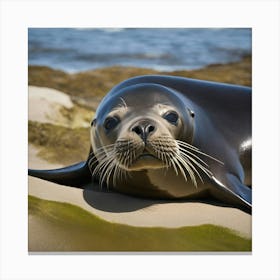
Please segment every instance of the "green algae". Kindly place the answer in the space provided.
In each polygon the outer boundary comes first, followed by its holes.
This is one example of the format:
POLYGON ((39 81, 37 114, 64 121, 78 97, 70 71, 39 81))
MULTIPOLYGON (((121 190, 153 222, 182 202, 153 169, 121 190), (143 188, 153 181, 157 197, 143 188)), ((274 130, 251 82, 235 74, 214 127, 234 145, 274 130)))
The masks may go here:
POLYGON ((251 86, 251 56, 246 56, 241 61, 225 64, 218 64, 210 65, 204 68, 190 71, 186 70, 169 72, 162 72, 150 69, 131 67, 126 67, 116 66, 81 72, 73 74, 68 74, 62 71, 53 69, 43 66, 29 66, 28 77, 28 81, 29 85, 53 88, 64 92, 68 94, 72 97, 74 102, 82 98, 86 98, 87 101, 84 105, 95 103, 101 99, 112 87, 124 80, 134 76, 156 74, 181 76, 185 77, 215 81, 242 85, 251 86))
POLYGON ((30 227, 36 225, 42 233, 40 236, 40 241, 35 244, 31 241, 34 237, 30 229, 29 236, 29 251, 124 251, 128 252, 135 251, 147 251, 145 252, 158 251, 191 252, 230 252, 250 252, 252 248, 252 243, 251 239, 242 237, 232 230, 222 227, 208 224, 199 226, 189 226, 177 228, 151 227, 138 227, 108 222, 86 211, 79 207, 67 203, 63 203, 44 200, 29 195, 29 211, 30 227))
POLYGON ((74 128, 70 128, 62 126, 55 125, 30 121, 29 120, 28 127, 28 139, 29 143, 35 145, 39 150, 39 156, 46 160, 50 162, 56 163, 69 164, 85 160, 87 159, 90 146, 89 128, 80 127, 74 128))

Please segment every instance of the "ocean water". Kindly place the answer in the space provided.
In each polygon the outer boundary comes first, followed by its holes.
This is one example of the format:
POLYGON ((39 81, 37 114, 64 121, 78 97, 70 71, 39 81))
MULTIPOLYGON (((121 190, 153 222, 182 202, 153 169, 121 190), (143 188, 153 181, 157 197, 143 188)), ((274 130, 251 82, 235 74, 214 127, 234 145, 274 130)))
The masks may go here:
POLYGON ((184 69, 196 69, 204 67, 210 64, 231 62, 240 60, 245 55, 251 54, 251 28, 174 28, 170 29, 156 28, 98 28, 29 28, 28 33, 28 61, 29 65, 42 65, 63 70, 69 73, 117 65, 150 68, 163 71, 170 71, 184 69))

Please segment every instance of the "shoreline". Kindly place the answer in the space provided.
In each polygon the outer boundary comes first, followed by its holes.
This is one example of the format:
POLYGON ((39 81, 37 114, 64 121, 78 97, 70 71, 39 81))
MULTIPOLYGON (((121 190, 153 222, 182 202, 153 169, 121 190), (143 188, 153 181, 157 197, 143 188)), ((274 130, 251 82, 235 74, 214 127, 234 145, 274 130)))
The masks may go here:
POLYGON ((53 69, 46 66, 28 66, 28 84, 34 86, 52 88, 63 92, 69 95, 74 103, 83 104, 90 108, 96 108, 101 98, 105 96, 110 89, 122 81, 135 76, 144 75, 168 75, 179 76, 197 79, 208 80, 216 82, 236 84, 247 86, 251 86, 251 72, 252 62, 251 56, 244 56, 241 61, 224 64, 213 64, 203 68, 195 70, 180 70, 169 72, 143 68, 115 66, 104 68, 100 68, 92 70, 79 72, 74 74, 69 74, 60 70, 53 69))
POLYGON ((147 70, 154 71, 161 73, 170 73, 184 71, 188 71, 190 72, 195 71, 199 71, 206 68, 216 66, 221 66, 233 64, 241 62, 249 58, 251 59, 252 55, 250 54, 245 54, 243 55, 237 59, 225 62, 220 62, 207 64, 203 66, 192 67, 188 68, 186 67, 181 67, 170 69, 162 69, 155 67, 157 66, 152 67, 138 66, 129 66, 118 64, 114 64, 106 66, 93 68, 90 68, 82 70, 70 70, 59 68, 53 67, 48 65, 38 64, 28 64, 28 67, 45 67, 51 69, 55 71, 59 71, 69 75, 73 75, 81 73, 85 73, 95 71, 100 69, 121 68, 131 68, 147 70))

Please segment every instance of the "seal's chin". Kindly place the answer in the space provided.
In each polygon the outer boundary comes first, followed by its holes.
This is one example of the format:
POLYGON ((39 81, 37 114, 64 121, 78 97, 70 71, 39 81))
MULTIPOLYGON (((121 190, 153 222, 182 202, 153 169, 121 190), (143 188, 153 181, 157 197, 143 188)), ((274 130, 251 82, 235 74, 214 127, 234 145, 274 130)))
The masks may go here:
POLYGON ((151 169, 157 169, 165 167, 165 166, 164 162, 153 155, 149 153, 144 151, 129 167, 127 167, 128 172, 129 171, 137 171, 151 169))

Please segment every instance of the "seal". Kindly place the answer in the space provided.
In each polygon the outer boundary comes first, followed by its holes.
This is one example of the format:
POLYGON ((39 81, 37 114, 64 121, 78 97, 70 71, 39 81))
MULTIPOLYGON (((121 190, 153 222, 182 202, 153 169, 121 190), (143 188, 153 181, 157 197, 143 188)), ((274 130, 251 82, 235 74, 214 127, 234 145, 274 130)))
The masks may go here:
POLYGON ((149 75, 131 78, 114 87, 104 98, 99 105, 95 117, 92 121, 90 130, 91 142, 91 148, 87 161, 56 170, 28 170, 29 175, 61 184, 82 188, 93 180, 97 180, 101 186, 127 194, 153 198, 176 199, 182 198, 194 200, 209 197, 213 197, 229 205, 251 209, 251 88, 247 87, 178 77, 149 75))

